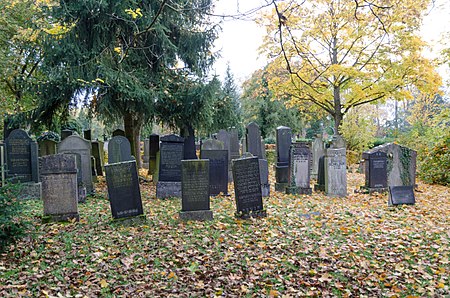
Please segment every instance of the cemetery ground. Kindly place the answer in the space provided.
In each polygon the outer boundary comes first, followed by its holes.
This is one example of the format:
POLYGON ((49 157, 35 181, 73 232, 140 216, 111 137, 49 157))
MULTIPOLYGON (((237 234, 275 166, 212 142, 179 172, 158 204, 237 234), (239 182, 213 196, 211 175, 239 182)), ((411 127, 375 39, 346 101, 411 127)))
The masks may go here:
POLYGON ((330 198, 318 193, 310 195, 287 195, 274 191, 271 172, 271 197, 263 199, 268 216, 260 219, 240 220, 234 217, 235 201, 231 183, 231 196, 217 196, 210 200, 215 220, 204 222, 182 222, 177 217, 182 205, 179 199, 155 199, 155 185, 148 182, 140 183, 146 221, 116 222, 112 220, 104 180, 97 184, 97 194, 79 206, 80 222, 42 224, 42 201, 26 201, 27 219, 31 221, 27 237, 21 239, 0 257, 0 296, 113 297, 166 296, 280 296, 289 297, 302 296, 431 297, 445 297, 450 295, 450 188, 419 183, 414 206, 387 207, 387 194, 380 195, 354 194, 354 189, 364 184, 364 175, 355 173, 348 173, 349 195, 345 198, 330 198))

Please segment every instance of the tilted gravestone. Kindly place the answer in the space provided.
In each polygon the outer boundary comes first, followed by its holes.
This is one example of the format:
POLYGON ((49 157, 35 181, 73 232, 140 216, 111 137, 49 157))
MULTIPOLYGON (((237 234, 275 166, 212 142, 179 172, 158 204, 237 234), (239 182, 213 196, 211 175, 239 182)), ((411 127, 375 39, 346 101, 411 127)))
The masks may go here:
POLYGON ((209 160, 200 159, 202 160, 182 160, 182 209, 179 215, 180 219, 185 220, 213 220, 213 214, 210 208, 210 195, 209 188, 210 190, 209 171, 209 160))
POLYGON ((261 143, 262 145, 261 138, 261 134, 259 126, 256 123, 252 122, 246 126, 246 151, 251 153, 252 155, 256 156, 261 159, 264 159, 262 148, 261 143))
POLYGON ((117 129, 112 132, 112 137, 117 136, 121 136, 125 137, 125 131, 121 129, 117 129))
POLYGON ((217 139, 222 142, 223 142, 224 146, 224 149, 228 151, 228 164, 229 162, 228 171, 229 169, 228 176, 228 181, 231 182, 232 182, 231 160, 231 133, 223 129, 221 129, 217 134, 217 139))
POLYGON ((161 198, 176 197, 181 198, 181 189, 182 167, 181 162, 184 157, 184 138, 171 134, 160 138, 161 143, 160 148, 159 175, 156 192, 157 198, 161 198))
POLYGON ((325 148, 321 133, 320 135, 319 133, 314 140, 312 144, 312 163, 311 178, 317 180, 318 178, 319 158, 325 155, 325 148))
POLYGON ((48 155, 52 155, 57 153, 57 142, 53 140, 47 139, 43 140, 38 142, 39 151, 39 155, 40 157, 48 155))
POLYGON ((80 159, 80 166, 81 174, 82 186, 86 187, 86 191, 89 195, 94 192, 94 188, 92 175, 91 152, 91 143, 88 141, 76 135, 71 135, 59 143, 58 148, 58 153, 67 153, 78 154, 80 159))
POLYGON ((296 142, 291 144, 290 150, 289 161, 289 185, 286 189, 286 193, 291 194, 311 194, 312 190, 310 186, 311 153, 308 143, 304 142, 296 142))
POLYGON ((201 159, 209 160, 209 175, 210 191, 210 195, 215 196, 221 193, 228 195, 228 150, 202 150, 200 154, 201 159))
POLYGON ((414 187, 412 186, 392 186, 394 187, 389 187, 389 192, 388 205, 391 206, 405 204, 414 205, 415 203, 414 187))
POLYGON ((150 136, 149 143, 149 174, 154 175, 156 170, 157 165, 156 160, 157 154, 159 151, 159 144, 160 140, 159 135, 155 134, 151 134, 150 136))
POLYGON ((244 158, 233 160, 232 165, 235 193, 236 207, 237 209, 236 216, 241 218, 256 217, 266 217, 266 212, 263 207, 259 167, 259 159, 256 157, 251 157, 249 158, 244 158))
POLYGON ((117 219, 143 215, 143 210, 139 185, 139 181, 135 159, 112 164, 106 164, 105 167, 106 179, 111 210, 113 219, 117 219))
POLYGON ((393 143, 388 143, 376 147, 364 153, 369 154, 375 152, 383 152, 387 154, 387 186, 414 186, 416 183, 416 163, 417 153, 416 151, 400 145, 393 143))
POLYGON ((42 197, 44 209, 43 221, 66 221, 74 219, 78 221, 79 219, 78 208, 78 191, 76 159, 74 155, 66 154, 57 154, 53 155, 48 155, 40 158, 41 163, 42 197))
POLYGON ((314 185, 314 191, 320 191, 324 192, 325 190, 325 156, 321 156, 319 159, 318 164, 318 173, 317 184, 314 185))
POLYGON ((96 175, 99 176, 103 176, 104 159, 104 155, 103 146, 104 146, 103 142, 99 141, 93 141, 91 142, 92 148, 92 155, 95 159, 95 163, 96 175))
MULTIPOLYGON (((238 135, 238 132, 236 128, 231 128, 229 134, 230 132, 230 158, 231 160, 236 159, 240 157, 240 147, 238 135)), ((231 168, 231 163, 230 165, 230 170, 231 168)))
POLYGON ((206 139, 208 140, 204 140, 201 145, 201 150, 225 150, 225 146, 224 146, 223 142, 215 139, 206 139))
POLYGON ((345 197, 347 194, 347 180, 346 157, 346 148, 336 149, 329 148, 326 152, 324 164, 325 168, 325 192, 327 196, 334 196, 345 197))
POLYGON ((108 146, 108 162, 109 164, 121 162, 126 161, 134 160, 134 158, 131 154, 131 146, 129 141, 126 137, 122 136, 113 136, 110 141, 109 139, 108 146))
POLYGON ((361 187, 361 189, 370 193, 375 192, 383 192, 387 191, 387 154, 382 151, 368 153, 368 152, 363 153, 363 156, 365 168, 364 170, 365 176, 365 185, 361 187))
POLYGON ((276 141, 277 157, 277 161, 275 167, 275 179, 276 177, 275 190, 278 191, 285 192, 289 182, 289 152, 292 141, 292 132, 291 128, 283 126, 279 126, 276 130, 276 141))

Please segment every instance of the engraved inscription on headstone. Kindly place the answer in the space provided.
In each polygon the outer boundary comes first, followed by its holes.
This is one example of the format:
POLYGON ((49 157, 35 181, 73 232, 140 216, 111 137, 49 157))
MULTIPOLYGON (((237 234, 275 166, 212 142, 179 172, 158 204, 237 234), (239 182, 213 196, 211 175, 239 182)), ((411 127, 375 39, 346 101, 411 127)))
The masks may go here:
POLYGON ((387 190, 387 154, 381 151, 375 152, 367 152, 363 153, 365 178, 365 185, 361 189, 369 190, 369 193, 377 191, 378 192, 382 192, 387 190))
POLYGON ((110 141, 109 139, 108 146, 108 163, 116 163, 118 162, 134 160, 134 158, 131 154, 131 146, 129 141, 126 137, 122 136, 113 136, 110 141))
POLYGON ((200 156, 201 154, 201 159, 205 159, 209 160, 210 189, 210 195, 215 196, 221 193, 227 196, 228 190, 228 150, 202 150, 200 156))
POLYGON ((160 155, 159 166, 159 177, 157 185, 156 194, 158 198, 181 197, 181 161, 184 157, 184 138, 174 135, 168 135, 161 138, 160 150, 159 155, 160 155))
POLYGON ((325 160, 325 191, 327 196, 336 196, 345 197, 347 194, 347 186, 346 153, 346 148, 340 149, 327 149, 325 160))
POLYGON ((38 152, 37 145, 28 135, 24 130, 16 129, 9 134, 9 136, 5 141, 7 168, 7 177, 13 179, 13 182, 39 182, 38 173, 38 152))
POLYGON ((311 194, 312 190, 310 187, 310 176, 311 156, 311 152, 309 148, 308 143, 304 142, 297 142, 292 144, 290 149, 289 180, 289 187, 285 188, 287 193, 296 194, 311 194))
POLYGON ((396 205, 407 204, 414 205, 415 203, 415 199, 414 190, 413 186, 392 186, 394 187, 389 187, 389 194, 388 205, 391 206, 396 205))

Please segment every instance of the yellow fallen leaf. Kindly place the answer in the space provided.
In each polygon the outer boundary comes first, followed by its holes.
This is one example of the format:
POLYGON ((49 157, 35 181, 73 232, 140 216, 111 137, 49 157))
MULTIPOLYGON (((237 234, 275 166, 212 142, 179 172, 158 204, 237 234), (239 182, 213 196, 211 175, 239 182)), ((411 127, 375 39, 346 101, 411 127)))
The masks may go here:
POLYGON ((175 278, 176 277, 175 273, 171 271, 168 276, 168 278, 175 278))
POLYGON ((437 288, 440 289, 444 288, 445 287, 444 283, 440 282, 439 284, 438 282, 437 288))
POLYGON ((100 282, 101 289, 102 288, 106 288, 108 286, 108 282, 106 280, 102 279, 100 282))

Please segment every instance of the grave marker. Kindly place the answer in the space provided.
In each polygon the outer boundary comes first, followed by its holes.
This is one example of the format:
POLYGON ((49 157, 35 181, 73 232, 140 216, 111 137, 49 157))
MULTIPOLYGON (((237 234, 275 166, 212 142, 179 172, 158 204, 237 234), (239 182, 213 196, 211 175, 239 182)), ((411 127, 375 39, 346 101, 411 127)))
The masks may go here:
POLYGON ((291 144, 290 149, 289 162, 289 185, 286 189, 286 193, 291 194, 311 194, 312 190, 310 186, 310 179, 311 157, 311 151, 307 142, 296 142, 291 144))
POLYGON ((210 195, 215 196, 221 194, 228 195, 228 150, 203 150, 200 155, 203 160, 209 160, 209 171, 210 195))
POLYGON ((246 151, 250 152, 252 155, 256 156, 261 159, 264 159, 262 148, 261 143, 262 145, 261 138, 261 134, 259 126, 254 122, 252 122, 246 126, 246 151))
POLYGON ((104 145, 103 142, 99 141, 93 141, 91 142, 92 148, 92 155, 95 159, 95 167, 97 176, 103 176, 104 158, 104 153, 103 149, 104 145))
POLYGON ((288 186, 289 182, 289 152, 292 141, 292 132, 291 128, 283 126, 279 126, 276 130, 277 130, 276 138, 277 160, 275 167, 275 179, 276 177, 275 190, 278 191, 285 192, 288 186))
POLYGON ((161 137, 159 171, 159 176, 156 193, 158 198, 178 197, 181 198, 181 189, 182 167, 181 162, 184 157, 184 138, 183 138, 173 134, 161 137))
POLYGON ((413 186, 395 186, 391 187, 390 185, 389 190, 389 194, 388 205, 391 206, 405 204, 414 205, 415 203, 414 189, 413 186))
POLYGON ((110 141, 109 139, 108 146, 108 162, 109 164, 121 162, 126 161, 134 160, 134 158, 131 154, 131 147, 130 143, 126 137, 122 136, 113 136, 110 141))
POLYGON ((149 143, 149 172, 152 176, 153 175, 155 174, 157 165, 156 160, 157 153, 159 152, 159 142, 160 140, 159 135, 155 134, 151 134, 150 136, 149 143))
POLYGON ((363 153, 364 165, 365 181, 365 185, 360 189, 366 190, 370 193, 375 192, 383 192, 387 190, 387 154, 382 151, 368 153, 368 152, 363 153))
POLYGON ((117 136, 121 136, 125 137, 125 131, 121 129, 117 129, 112 132, 112 137, 117 136))
POLYGON ((331 149, 327 149, 325 157, 325 191, 327 196, 334 196, 345 197, 347 194, 347 180, 346 157, 346 148, 336 149, 331 149))
POLYGON ((203 141, 201 146, 201 150, 225 150, 225 148, 223 142, 215 139, 208 139, 203 141))
POLYGON ((53 140, 47 139, 43 140, 38 142, 39 151, 39 155, 40 157, 48 155, 52 155, 57 153, 57 142, 53 140))
POLYGON ((317 135, 313 142, 312 147, 312 163, 311 178, 317 180, 318 178, 319 158, 325 155, 325 148, 321 133, 317 135))

